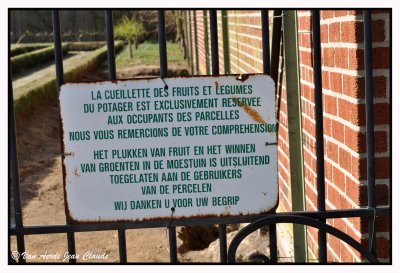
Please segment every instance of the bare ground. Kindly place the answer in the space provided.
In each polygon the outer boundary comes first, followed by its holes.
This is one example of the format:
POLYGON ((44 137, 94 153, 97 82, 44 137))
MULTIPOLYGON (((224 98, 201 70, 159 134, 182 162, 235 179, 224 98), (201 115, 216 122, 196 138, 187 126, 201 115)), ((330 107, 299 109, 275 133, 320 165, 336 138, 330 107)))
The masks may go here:
MULTIPOLYGON (((65 219, 63 185, 61 170, 60 141, 58 117, 58 106, 57 101, 34 110, 29 116, 17 121, 17 141, 24 225, 42 225, 65 224, 65 219)), ((141 262, 148 263, 169 262, 169 251, 167 230, 163 228, 126 230, 128 262, 141 262)), ((77 255, 81 255, 78 262, 119 262, 118 243, 118 236, 117 231, 103 231, 99 232, 89 232, 75 233, 77 255), (107 259, 93 259, 83 260, 84 254, 89 252, 100 255, 107 254, 107 259)), ((37 255, 26 258, 28 262, 68 262, 64 255, 67 251, 67 240, 65 234, 49 234, 47 235, 35 235, 25 236, 26 252, 32 255, 37 255), (46 253, 51 256, 58 253, 59 257, 41 255, 46 253)), ((219 262, 219 245, 218 240, 210 244, 209 249, 180 253, 178 258, 182 262, 219 262)), ((244 256, 253 252, 257 249, 261 251, 266 250, 268 243, 265 236, 252 235, 239 251, 239 255, 244 256)), ((121 69, 117 74, 117 78, 131 78, 138 75, 156 75, 160 72, 157 67, 136 67, 135 69, 127 68, 121 69)), ((82 77, 81 81, 103 80, 107 78, 107 71, 104 67, 82 77)), ((11 251, 17 250, 15 237, 11 241, 11 251)), ((236 231, 228 235, 228 243, 233 237, 236 231)), ((182 70, 175 70, 176 75, 182 75, 182 70)), ((182 241, 178 240, 180 246, 182 241)))

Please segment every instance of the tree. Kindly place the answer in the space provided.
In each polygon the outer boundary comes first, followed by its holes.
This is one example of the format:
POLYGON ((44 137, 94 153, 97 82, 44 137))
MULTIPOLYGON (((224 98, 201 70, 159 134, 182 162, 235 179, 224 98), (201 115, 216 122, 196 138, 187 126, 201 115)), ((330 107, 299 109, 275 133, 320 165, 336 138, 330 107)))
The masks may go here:
POLYGON ((142 35, 144 30, 142 22, 138 22, 132 18, 133 19, 130 19, 126 16, 124 16, 118 23, 115 27, 115 33, 117 37, 122 39, 128 42, 129 46, 130 58, 132 58, 132 42, 135 46, 135 49, 139 48, 138 47, 139 41, 142 35))
POLYGON ((176 39, 175 40, 178 44, 180 49, 183 53, 184 55, 184 59, 187 59, 188 57, 186 42, 185 38, 183 12, 182 10, 177 10, 179 11, 172 11, 173 14, 175 18, 176 35, 176 39))

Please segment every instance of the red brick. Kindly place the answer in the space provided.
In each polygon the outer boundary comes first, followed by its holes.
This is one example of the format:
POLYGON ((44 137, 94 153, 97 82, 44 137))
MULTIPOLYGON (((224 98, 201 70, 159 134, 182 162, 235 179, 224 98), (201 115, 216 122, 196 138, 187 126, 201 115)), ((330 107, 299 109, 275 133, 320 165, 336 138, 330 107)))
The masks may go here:
POLYGON ((330 88, 330 81, 329 76, 330 72, 326 71, 322 71, 322 88, 327 89, 329 90, 330 88))
POLYGON ((376 179, 386 179, 390 177, 390 158, 386 157, 383 157, 379 158, 375 158, 375 175, 376 179))
POLYGON ((354 113, 353 104, 346 100, 338 98, 338 116, 342 118, 347 121, 351 121, 353 115, 358 113, 354 113))
POLYGON ((385 206, 389 205, 389 199, 388 201, 389 195, 389 190, 387 185, 379 184, 375 186, 376 200, 376 205, 385 206))
POLYGON ((357 9, 359 10, 348 10, 347 13, 349 15, 355 16, 356 15, 364 13, 362 12, 364 11, 357 9))
POLYGON ((341 93, 343 92, 342 80, 343 76, 341 73, 330 72, 330 88, 331 90, 336 92, 341 93))
POLYGON ((390 218, 386 216, 377 216, 376 219, 376 232, 386 232, 390 231, 391 225, 390 218))
POLYGON ((331 250, 328 250, 327 253, 327 263, 330 263, 337 262, 335 257, 332 253, 331 250))
POLYGON ((390 105, 386 103, 378 103, 374 104, 374 121, 375 125, 380 125, 387 124, 389 123, 390 115, 390 105))
POLYGON ((348 49, 349 57, 349 64, 348 68, 352 70, 363 70, 364 68, 364 50, 362 49, 350 48, 348 49))
POLYGON ((337 121, 333 120, 332 121, 332 137, 339 141, 343 143, 344 141, 344 134, 345 126, 341 123, 337 121))
MULTIPOLYGON (((352 218, 347 218, 350 222, 350 226, 351 226, 356 230, 360 231, 360 233, 362 233, 362 229, 361 231, 362 225, 364 223, 361 219, 363 218, 357 217, 350 217, 352 218)), ((360 239, 359 236, 356 236, 357 240, 360 239)), ((347 176, 346 179, 349 179, 347 176)))
POLYGON ((383 42, 385 39, 385 21, 383 20, 376 20, 372 21, 372 41, 375 42, 383 42))
POLYGON ((335 14, 335 11, 333 10, 322 10, 320 13, 321 19, 326 19, 333 18, 335 14))
POLYGON ((390 14, 390 10, 388 9, 375 9, 370 12, 373 14, 385 14, 389 15, 390 14))
POLYGON ((335 167, 333 167, 333 183, 344 192, 345 192, 346 189, 345 188, 346 181, 345 180, 345 176, 342 171, 338 169, 335 167))
MULTIPOLYGON (((348 75, 343 75, 343 94, 356 98, 360 98, 361 99, 365 98, 365 77, 352 76, 348 75)), ((373 89, 375 98, 382 98, 386 97, 387 82, 387 78, 384 76, 375 76, 373 80, 373 89)))
POLYGON ((354 98, 364 98, 365 96, 365 92, 363 92, 364 88, 365 79, 362 77, 346 75, 343 75, 343 94, 350 96, 354 98))
POLYGON ((359 184, 355 183, 352 179, 346 176, 346 180, 345 189, 346 194, 354 203, 359 204, 360 200, 361 191, 362 191, 359 184))
POLYGON ((330 136, 332 135, 332 131, 331 130, 332 126, 331 123, 331 119, 326 117, 323 118, 324 133, 325 135, 330 136))
POLYGON ((312 204, 316 207, 317 207, 317 196, 313 190, 311 190, 309 185, 307 183, 306 186, 306 195, 309 199, 312 204))
POLYGON ((349 59, 348 53, 349 51, 349 49, 345 48, 337 47, 339 48, 335 48, 335 58, 334 63, 335 61, 335 66, 339 68, 348 69, 349 67, 348 63, 349 59))
POLYGON ((341 242, 341 249, 340 256, 341 262, 353 263, 353 256, 351 252, 343 245, 345 244, 342 240, 341 242))
POLYGON ((372 51, 372 60, 373 68, 376 69, 389 69, 390 67, 390 48, 386 47, 382 47, 378 48, 373 48, 372 51))
POLYGON ((326 184, 327 188, 327 199, 332 203, 335 208, 339 209, 341 205, 341 199, 342 197, 340 193, 334 188, 328 184, 326 184))
POLYGON ((301 40, 300 46, 306 47, 307 48, 311 48, 312 43, 311 42, 311 35, 308 33, 300 33, 298 34, 301 40))
POLYGON ((347 126, 345 126, 345 139, 344 143, 347 147, 356 152, 360 152, 362 149, 361 150, 362 145, 365 145, 365 137, 359 132, 354 130, 347 126))
POLYGON ((342 17, 347 15, 347 10, 336 10, 335 13, 335 17, 342 17))
POLYGON ((326 94, 323 94, 324 110, 324 112, 334 115, 337 115, 337 98, 326 94))
POLYGON ((340 42, 340 23, 336 22, 337 23, 333 23, 329 24, 329 42, 340 42))
MULTIPOLYGON (((388 140, 387 133, 384 131, 376 131, 374 134, 375 151, 376 153, 380 153, 387 152, 388 150, 388 140)), ((366 148, 365 149, 366 151, 366 148)))
POLYGON ((302 17, 298 17, 299 26, 299 30, 310 30, 311 28, 311 17, 307 16, 300 16, 302 17))
POLYGON ((336 220, 335 218, 334 227, 340 230, 345 232, 346 230, 347 225, 344 221, 343 219, 337 218, 336 220))
POLYGON ((376 241, 377 250, 376 248, 377 253, 377 257, 380 258, 389 258, 390 252, 390 242, 388 239, 384 238, 377 238, 376 241))
POLYGON ((352 157, 351 164, 351 175, 357 179, 361 180, 365 177, 363 177, 365 170, 364 162, 364 158, 352 157))
MULTIPOLYGON (((375 160, 375 178, 378 179, 386 179, 390 177, 390 158, 386 157, 376 157, 375 160)), ((367 158, 361 158, 359 164, 360 175, 359 179, 362 180, 366 180, 367 178, 367 158)))
POLYGON ((335 65, 334 59, 335 57, 335 49, 333 48, 323 48, 322 51, 323 56, 322 61, 322 65, 325 66, 330 67, 334 67, 335 65))
POLYGON ((362 22, 350 21, 346 21, 348 22, 341 22, 341 42, 352 43, 359 43, 363 42, 364 35, 363 32, 363 26, 362 22))
POLYGON ((326 150, 328 158, 332 159, 334 162, 338 162, 338 145, 332 142, 328 141, 327 142, 327 146, 326 150))
POLYGON ((324 24, 320 26, 320 35, 321 43, 328 43, 329 39, 328 25, 326 24, 324 24))
POLYGON ((340 242, 341 240, 338 238, 334 236, 329 236, 329 238, 328 242, 330 246, 336 254, 338 257, 340 254, 340 247, 341 249, 340 242))
POLYGON ((350 172, 351 172, 351 154, 349 152, 342 148, 339 148, 339 165, 346 170, 350 172))
POLYGON ((312 56, 311 52, 305 51, 301 51, 300 49, 300 62, 303 64, 311 67, 312 65, 312 56))
MULTIPOLYGON (((374 106, 374 124, 377 125, 384 125, 389 123, 390 113, 390 105, 386 103, 375 103, 374 106)), ((356 124, 360 126, 365 126, 366 124, 366 111, 365 104, 359 104, 358 106, 357 104, 358 112, 358 117, 353 119, 355 123, 356 124)))
POLYGON ((281 164, 285 169, 289 170, 289 166, 290 166, 288 161, 285 156, 282 156, 281 152, 278 152, 278 159, 281 164))
POLYGON ((351 116, 350 121, 351 123, 356 125, 363 126, 365 123, 365 118, 364 114, 365 108, 365 104, 361 103, 357 104, 352 104, 352 103, 349 105, 351 109, 351 116))
POLYGON ((324 166, 326 180, 327 178, 328 180, 333 182, 333 167, 329 162, 325 161, 325 165, 324 166))
POLYGON ((377 76, 373 78, 373 85, 374 97, 377 98, 382 98, 386 97, 387 79, 385 76, 377 76))

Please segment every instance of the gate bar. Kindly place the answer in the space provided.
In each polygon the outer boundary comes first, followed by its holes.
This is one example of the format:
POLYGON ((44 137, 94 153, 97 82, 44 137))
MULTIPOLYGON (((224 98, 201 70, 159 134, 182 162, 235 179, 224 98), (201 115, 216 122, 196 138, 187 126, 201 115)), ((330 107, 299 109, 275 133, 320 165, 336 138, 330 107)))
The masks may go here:
POLYGON ((189 39, 190 49, 188 58, 190 61, 191 70, 191 74, 194 75, 194 69, 193 52, 193 48, 192 31, 192 25, 191 10, 188 10, 188 17, 189 23, 188 21, 189 35, 189 39))
POLYGON ((270 74, 275 83, 276 82, 278 81, 279 65, 280 47, 281 40, 282 22, 282 10, 274 10, 273 17, 272 41, 271 50, 271 59, 270 64, 271 62, 270 69, 271 69, 270 74))
POLYGON ((261 16, 262 36, 262 41, 263 61, 263 70, 264 74, 270 75, 271 71, 270 57, 270 53, 269 32, 269 17, 268 10, 263 9, 262 11, 261 9, 261 16))
MULTIPOLYGON (((64 233, 68 231, 79 232, 114 230, 121 228, 128 229, 153 228, 160 227, 165 227, 169 224, 170 220, 158 220, 160 221, 144 222, 116 222, 102 223, 102 225, 94 224, 83 224, 67 226, 67 225, 30 226, 26 226, 19 228, 9 228, 9 235, 16 235, 21 234, 28 235, 41 234, 64 233)), ((275 215, 293 215, 302 216, 314 219, 330 219, 343 218, 366 217, 372 216, 375 214, 378 216, 390 216, 391 212, 391 207, 377 207, 375 210, 367 208, 340 210, 316 211, 288 212, 280 212, 275 215)), ((265 217, 265 215, 255 215, 253 216, 215 217, 200 219, 177 219, 171 222, 171 226, 191 226, 202 225, 225 224, 232 224, 253 222, 261 218, 265 217)))
MULTIPOLYGON (((371 14, 370 10, 364 10, 363 16, 364 22, 364 52, 365 74, 365 95, 366 101, 365 105, 366 109, 366 131, 367 153, 367 175, 368 207, 369 208, 375 209, 376 205, 375 194, 375 158, 374 135, 374 127, 373 82, 372 50, 371 14)), ((369 249, 372 254, 376 256, 376 244, 375 221, 375 216, 368 217, 368 227, 369 249)))
MULTIPOLYGON (((61 36, 60 31, 61 33, 60 23, 59 10, 58 9, 52 11, 53 34, 54 38, 54 54, 55 58, 56 74, 57 92, 59 93, 61 85, 64 83, 63 66, 63 62, 62 43, 61 36)), ((74 233, 69 231, 67 232, 68 254, 75 258, 76 255, 76 251, 74 233)), ((69 259, 69 263, 74 264, 76 263, 76 259, 69 259)), ((61 144, 61 152, 63 155, 63 160, 65 156, 64 153, 64 148, 61 144)), ((70 227, 70 222, 67 216, 66 219, 66 225, 70 227)), ((65 173, 65 167, 62 163, 63 173, 65 173)), ((61 142, 63 137, 60 130, 60 136, 61 142)))
POLYGON ((210 61, 209 57, 210 57, 209 49, 208 24, 208 19, 207 10, 203 10, 203 17, 204 35, 204 41, 205 53, 206 71, 206 75, 209 75, 210 73, 210 61))
POLYGON ((223 56, 224 64, 224 74, 228 74, 231 73, 230 64, 230 57, 229 40, 229 36, 228 17, 227 10, 221 10, 221 14, 222 36, 223 56))
MULTIPOLYGON (((15 223, 16 228, 23 228, 22 210, 21 199, 20 186, 19 173, 18 158, 16 138, 15 117, 14 111, 13 92, 11 70, 11 64, 9 60, 9 67, 8 90, 8 107, 9 111, 8 118, 8 130, 10 162, 10 172, 12 183, 13 202, 15 223)), ((17 249, 19 253, 25 252, 25 244, 24 235, 17 235, 17 249)), ((18 262, 22 264, 26 262, 24 258, 19 258, 18 262)))
MULTIPOLYGON (((168 72, 167 57, 166 39, 165 28, 165 21, 164 10, 160 9, 158 11, 158 39, 159 43, 160 65, 160 78, 166 77, 168 72)), ((178 263, 177 256, 177 249, 176 228, 174 227, 168 227, 169 238, 170 256, 170 263, 178 263)))
POLYGON ((187 58, 189 68, 190 66, 190 56, 189 39, 189 35, 188 24, 189 26, 187 11, 182 11, 183 17, 184 31, 184 35, 185 39, 186 49, 185 55, 187 58))
MULTIPOLYGON (((114 42, 113 19, 113 15, 112 10, 106 10, 105 13, 106 36, 107 46, 107 56, 108 68, 109 80, 116 80, 116 74, 115 53, 114 42)), ((127 263, 127 255, 126 238, 126 234, 125 229, 118 229, 118 235, 119 251, 120 263, 127 263)))
POLYGON ((210 17, 210 33, 211 49, 212 69, 212 75, 215 76, 219 75, 219 61, 218 42, 217 17, 216 10, 211 10, 209 11, 210 17))
POLYGON ((195 52, 196 68, 196 74, 199 75, 199 57, 198 37, 197 20, 197 10, 193 10, 193 17, 194 35, 195 52))
POLYGON ((158 36, 159 44, 160 64, 160 77, 166 77, 168 72, 167 55, 166 40, 165 25, 165 21, 164 10, 160 9, 158 11, 158 36))
MULTIPOLYGON (((219 75, 219 63, 218 42, 217 15, 215 9, 209 11, 210 15, 210 29, 211 51, 212 71, 212 75, 215 76, 219 75)), ((227 252, 226 229, 226 224, 219 224, 219 229, 220 251, 220 263, 227 263, 227 252)))
MULTIPOLYGON (((315 117, 316 125, 315 132, 316 144, 317 178, 317 207, 318 211, 325 211, 325 185, 324 162, 324 151, 323 128, 322 84, 321 69, 321 53, 320 30, 320 11, 316 9, 312 9, 312 31, 313 53, 313 65, 314 82, 315 102, 315 117)), ((318 247, 319 263, 326 263, 327 259, 326 232, 318 229, 318 247)), ((322 222, 326 223, 325 219, 321 219, 322 222)))
POLYGON ((106 10, 105 13, 106 36, 107 48, 107 55, 108 67, 109 79, 112 80, 116 80, 116 74, 115 55, 114 40, 113 19, 113 14, 112 10, 106 10))
MULTIPOLYGON (((270 55, 270 51, 269 46, 270 48, 269 37, 269 19, 268 10, 263 9, 261 12, 262 39, 263 61, 263 73, 269 76, 271 72, 270 55)), ((276 224, 270 224, 269 227, 269 233, 270 255, 270 259, 273 263, 277 262, 277 247, 276 228, 276 224)))

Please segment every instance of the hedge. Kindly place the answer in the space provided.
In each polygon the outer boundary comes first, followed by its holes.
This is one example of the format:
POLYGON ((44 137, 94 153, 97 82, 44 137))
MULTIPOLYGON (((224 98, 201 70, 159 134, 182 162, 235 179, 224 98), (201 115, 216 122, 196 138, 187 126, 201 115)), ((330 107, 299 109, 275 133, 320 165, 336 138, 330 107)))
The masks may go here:
POLYGON ((90 51, 95 50, 105 45, 107 43, 103 42, 70 42, 72 43, 68 43, 68 51, 90 51))
POLYGON ((10 57, 12 57, 29 52, 51 46, 53 44, 49 43, 35 43, 31 44, 15 44, 11 45, 10 53, 10 57))
MULTIPOLYGON (((12 74, 16 74, 20 72, 29 68, 31 68, 39 64, 44 63, 53 59, 54 59, 54 46, 50 46, 48 47, 36 50, 15 56, 11 58, 11 62, 12 74)), ((68 44, 63 44, 62 49, 63 53, 66 53, 68 50, 68 44)))
MULTIPOLYGON (((36 51, 34 50, 35 46, 34 44, 28 44, 30 45, 17 47, 13 50, 22 49, 28 50, 27 52, 17 55, 11 58, 12 73, 16 74, 22 71, 33 67, 37 65, 54 59, 54 45, 50 44, 40 44, 36 45, 36 51)), ((74 42, 72 43, 63 43, 62 49, 64 54, 70 51, 90 51, 95 50, 105 45, 105 42, 74 42)))
MULTIPOLYGON (((31 110, 40 105, 56 98, 56 84, 55 71, 45 74, 43 77, 20 88, 14 89, 14 102, 15 114, 17 118, 30 112, 31 110)), ((74 82, 79 81, 79 77, 83 74, 88 72, 99 66, 107 58, 107 47, 104 46, 83 56, 78 56, 72 58, 64 63, 64 82, 74 82)), ((123 41, 115 41, 115 51, 118 52, 123 48, 123 41)))

